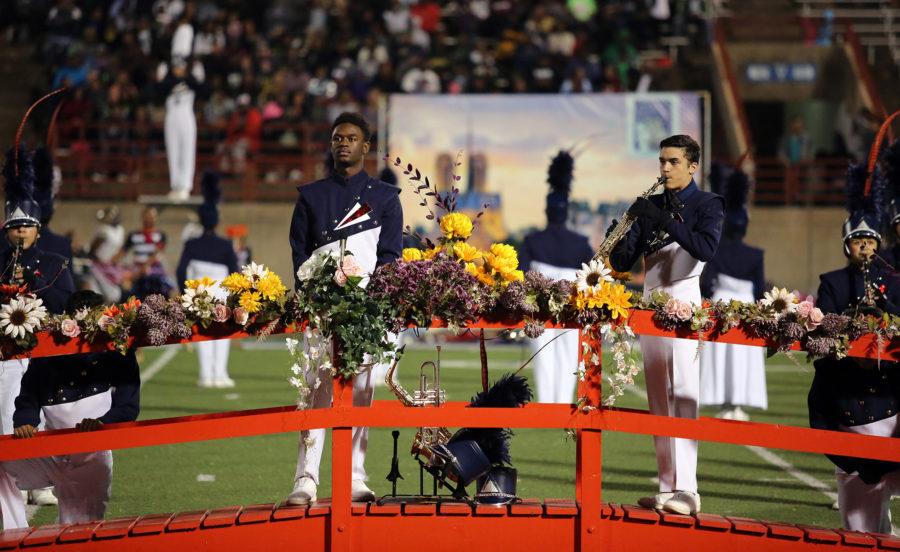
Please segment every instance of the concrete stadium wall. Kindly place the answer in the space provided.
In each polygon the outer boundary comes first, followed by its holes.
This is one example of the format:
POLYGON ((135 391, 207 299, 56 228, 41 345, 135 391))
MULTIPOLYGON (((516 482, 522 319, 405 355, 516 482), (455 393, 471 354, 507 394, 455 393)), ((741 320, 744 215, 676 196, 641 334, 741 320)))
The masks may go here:
MULTIPOLYGON (((817 290, 819 273, 842 267, 845 263, 840 240, 840 226, 846 215, 844 210, 839 208, 756 208, 751 210, 751 222, 747 238, 747 243, 765 249, 766 279, 773 284, 812 293, 817 290)), ((255 260, 267 264, 286 280, 287 285, 292 285, 292 266, 288 241, 288 234, 293 203, 229 203, 222 206, 222 225, 233 223, 246 223, 249 229, 249 243, 255 260)), ((53 230, 60 233, 74 231, 77 242, 89 244, 95 230, 95 214, 97 210, 110 204, 97 202, 71 202, 59 204, 52 225, 53 230)), ((168 234, 170 244, 166 252, 167 261, 174 271, 182 248, 180 236, 185 225, 194 212, 192 208, 170 207, 161 210, 159 218, 160 227, 168 234)), ((141 207, 133 203, 119 204, 126 230, 139 229, 141 207)))

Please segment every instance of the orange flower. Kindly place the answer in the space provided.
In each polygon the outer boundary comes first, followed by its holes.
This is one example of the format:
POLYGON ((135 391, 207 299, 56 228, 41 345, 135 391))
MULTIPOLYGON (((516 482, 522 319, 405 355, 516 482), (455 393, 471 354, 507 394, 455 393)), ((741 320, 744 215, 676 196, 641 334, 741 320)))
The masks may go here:
POLYGON ((125 311, 135 310, 140 307, 141 301, 135 297, 131 297, 123 306, 125 311))
POLYGON ((111 318, 112 318, 118 315, 122 312, 116 305, 113 305, 104 310, 103 315, 107 316, 111 318))

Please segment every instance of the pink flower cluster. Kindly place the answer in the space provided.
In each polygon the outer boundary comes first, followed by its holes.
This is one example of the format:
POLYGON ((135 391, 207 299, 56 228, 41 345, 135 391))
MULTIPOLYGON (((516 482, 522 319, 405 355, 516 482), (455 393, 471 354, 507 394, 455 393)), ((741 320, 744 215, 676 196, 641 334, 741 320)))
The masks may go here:
POLYGON ((238 307, 233 310, 234 321, 238 324, 242 326, 246 325, 249 319, 249 314, 244 308, 238 307))
POLYGON ((67 318, 61 322, 60 332, 65 336, 71 338, 77 337, 81 334, 81 330, 77 321, 73 319, 67 318))
POLYGON ((807 298, 806 300, 800 302, 797 307, 796 314, 799 320, 804 326, 807 331, 812 331, 821 324, 824 318, 824 314, 819 308, 815 307, 811 299, 807 298))
POLYGON ((348 277, 355 276, 363 276, 363 269, 355 260, 352 256, 346 254, 343 258, 334 275, 334 280, 338 285, 343 287, 346 283, 348 277))
POLYGON ((231 317, 232 313, 230 308, 224 304, 220 303, 216 303, 214 309, 213 316, 215 321, 221 323, 228 321, 231 317))
POLYGON ((693 313, 693 305, 689 302, 681 301, 673 297, 666 302, 664 309, 665 314, 670 317, 678 320, 684 322, 691 320, 693 313))

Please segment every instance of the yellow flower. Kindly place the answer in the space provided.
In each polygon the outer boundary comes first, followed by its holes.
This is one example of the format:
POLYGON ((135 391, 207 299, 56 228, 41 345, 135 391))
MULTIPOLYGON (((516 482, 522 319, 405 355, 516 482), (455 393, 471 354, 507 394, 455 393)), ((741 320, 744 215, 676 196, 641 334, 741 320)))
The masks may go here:
POLYGON ((251 281, 244 275, 240 273, 232 273, 221 282, 221 286, 228 291, 234 293, 238 293, 250 289, 252 286, 251 281))
POLYGON ((475 247, 464 242, 458 242, 453 245, 453 251, 457 259, 466 262, 471 262, 481 257, 481 252, 475 247))
POLYGON ((453 212, 448 214, 441 218, 440 223, 441 232, 448 240, 457 239, 466 239, 471 235, 473 228, 473 224, 471 220, 468 216, 461 213, 457 213, 453 212))
POLYGON ((498 256, 492 253, 485 253, 483 256, 487 265, 494 271, 502 275, 515 271, 518 267, 518 263, 517 259, 498 256))
POLYGON ((442 247, 438 246, 423 252, 423 260, 432 260, 436 255, 442 251, 442 247))
POLYGON ((475 263, 470 262, 466 262, 465 264, 465 268, 468 273, 476 277, 477 278, 478 277, 479 269, 475 263))
POLYGON ((494 286, 496 282, 495 281, 492 275, 482 269, 478 269, 475 274, 476 278, 483 283, 489 286, 494 286))
POLYGON ((258 281, 256 287, 264 299, 269 300, 276 300, 283 296, 287 290, 283 284, 279 276, 273 272, 269 271, 258 281))
POLYGON ((198 280, 193 279, 185 281, 185 287, 189 289, 196 289, 201 286, 208 287, 213 286, 216 282, 216 281, 206 276, 205 276, 198 280))
POLYGON ((402 261, 407 262, 418 261, 423 259, 423 253, 420 249, 416 248, 404 248, 402 252, 402 261))
POLYGON ((633 294, 626 290, 624 286, 620 284, 610 284, 607 305, 610 312, 612 319, 623 318, 627 316, 627 309, 632 306, 630 300, 633 294))
POLYGON ((239 306, 244 309, 247 313, 252 314, 259 311, 261 306, 260 301, 260 293, 252 291, 247 291, 242 293, 239 299, 239 306))
POLYGON ((524 275, 523 271, 519 270, 515 270, 500 274, 506 282, 520 281, 524 281, 524 275))
POLYGON ((513 246, 506 244, 500 243, 496 243, 491 245, 490 252, 494 255, 501 258, 509 260, 515 260, 517 265, 517 252, 513 246))

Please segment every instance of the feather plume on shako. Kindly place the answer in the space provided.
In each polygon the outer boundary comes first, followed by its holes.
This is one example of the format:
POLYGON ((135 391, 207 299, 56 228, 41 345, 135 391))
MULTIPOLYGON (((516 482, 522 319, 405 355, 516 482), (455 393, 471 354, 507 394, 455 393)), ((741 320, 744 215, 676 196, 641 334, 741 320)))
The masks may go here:
POLYGON ((865 165, 859 164, 851 164, 848 169, 846 185, 847 201, 846 205, 849 215, 845 221, 842 230, 845 254, 849 254, 848 241, 853 238, 868 237, 876 239, 880 244, 882 240, 880 231, 885 198, 884 181, 876 168, 875 174, 871 175, 871 185, 868 196, 866 192, 866 186, 868 175, 865 165))
POLYGON ((882 154, 881 161, 884 173, 884 177, 887 193, 891 197, 888 218, 891 228, 900 222, 900 138, 889 145, 882 154))
MULTIPOLYGON (((474 395, 470 402, 470 407, 477 408, 517 408, 523 406, 532 400, 533 395, 526 378, 512 373, 504 375, 487 390, 474 395)), ((509 439, 512 433, 509 429, 501 428, 463 428, 454 434, 450 442, 473 440, 479 445, 492 465, 510 463, 509 444, 509 439)))
POLYGON ((203 202, 198 208, 198 214, 202 226, 206 229, 211 229, 218 225, 219 221, 219 213, 218 204, 221 200, 222 196, 222 192, 219 184, 220 176, 215 171, 205 171, 201 178, 201 193, 203 197, 203 202))
POLYGON ((40 226, 40 220, 41 212, 39 204, 34 200, 34 191, 35 175, 32 160, 32 154, 20 146, 18 150, 11 148, 7 151, 3 169, 5 197, 6 197, 4 229, 22 226, 40 226))

